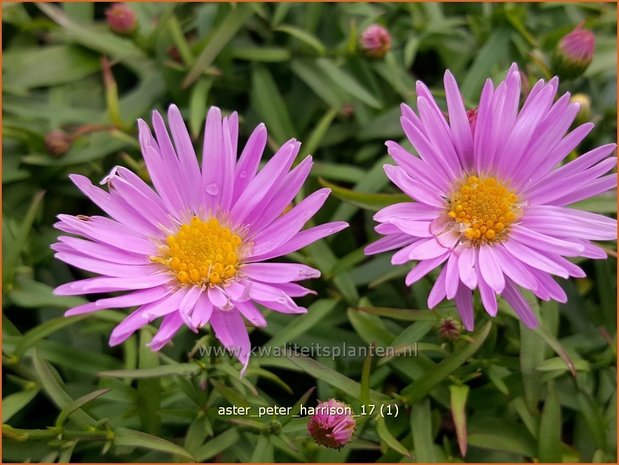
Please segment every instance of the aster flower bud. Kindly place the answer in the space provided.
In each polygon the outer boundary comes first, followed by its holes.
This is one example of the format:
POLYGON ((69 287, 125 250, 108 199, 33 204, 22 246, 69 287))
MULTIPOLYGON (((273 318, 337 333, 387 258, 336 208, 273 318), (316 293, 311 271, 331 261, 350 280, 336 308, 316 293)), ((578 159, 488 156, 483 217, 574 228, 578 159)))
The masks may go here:
POLYGON ((571 101, 573 103, 577 103, 581 106, 578 114, 576 120, 578 124, 582 124, 591 120, 591 101, 588 95, 581 93, 579 93, 572 96, 571 101))
POLYGON ((448 317, 441 320, 438 327, 438 333, 441 338, 449 341, 453 341, 459 338, 461 333, 461 325, 458 321, 453 318, 448 317))
POLYGON ((55 129, 46 134, 45 139, 45 145, 47 149, 48 153, 54 156, 60 156, 67 152, 70 148, 72 143, 72 137, 64 131, 59 129, 55 129))
POLYGON ((581 22, 576 28, 561 39, 558 44, 553 57, 553 67, 555 72, 564 78, 574 78, 582 75, 592 61, 595 47, 595 36, 590 30, 584 29, 581 22))
POLYGON ((365 29, 361 36, 361 45, 367 55, 374 58, 383 58, 391 48, 391 37, 387 29, 374 23, 365 29))
POLYGON ((350 406, 333 398, 325 402, 319 402, 316 408, 316 412, 310 419, 308 423, 308 432, 318 444, 331 448, 341 448, 351 440, 354 434, 356 427, 356 422, 352 413, 350 406))
POLYGON ((137 19, 135 14, 125 3, 116 3, 111 6, 105 13, 109 27, 115 33, 123 35, 129 35, 137 30, 137 19))

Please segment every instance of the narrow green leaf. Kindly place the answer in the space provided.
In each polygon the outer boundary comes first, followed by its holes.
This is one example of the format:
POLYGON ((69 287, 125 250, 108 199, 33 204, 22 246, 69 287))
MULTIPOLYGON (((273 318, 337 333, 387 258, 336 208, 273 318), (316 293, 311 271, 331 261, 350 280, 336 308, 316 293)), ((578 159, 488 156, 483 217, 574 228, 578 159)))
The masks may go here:
POLYGON ((109 388, 96 390, 77 399, 63 407, 56 421, 56 428, 60 430, 64 425, 66 421, 72 414, 85 405, 91 402, 105 394, 111 390, 109 388))
POLYGON ((327 187, 331 189, 334 196, 357 207, 373 211, 377 211, 389 205, 410 200, 410 198, 403 194, 368 193, 355 191, 333 184, 319 177, 319 182, 323 187, 327 187))
MULTIPOLYGON (((357 382, 334 370, 325 366, 310 358, 299 356, 286 357, 298 367, 307 373, 348 394, 357 399, 361 397, 361 385, 357 382)), ((385 395, 376 391, 370 390, 370 399, 376 404, 389 403, 390 399, 385 395)))
POLYGON ((176 363, 178 364, 162 365, 150 368, 102 371, 98 373, 98 376, 103 377, 129 378, 138 379, 163 377, 173 375, 192 375, 197 373, 200 371, 200 367, 192 363, 176 363))
POLYGON ((78 315, 80 316, 54 318, 36 326, 26 333, 24 335, 16 349, 14 355, 20 358, 32 347, 39 341, 59 330, 79 322, 89 317, 89 315, 78 315))
POLYGON ((366 356, 362 367, 360 401, 362 405, 368 405, 370 402, 370 382, 372 359, 372 355, 370 350, 366 356))
POLYGON ((542 382, 542 373, 536 369, 544 359, 544 341, 538 337, 535 333, 521 323, 519 323, 520 331, 520 366, 526 402, 531 412, 537 411, 537 405, 541 397, 543 385, 542 382))
POLYGON ((557 398, 553 381, 552 380, 547 383, 547 391, 543 409, 541 414, 538 441, 538 457, 540 462, 561 462, 561 434, 562 430, 561 415, 561 409, 557 398))
POLYGON ((206 118, 208 94, 213 83, 212 78, 201 78, 197 83, 192 90, 189 103, 190 103, 189 124, 193 140, 196 140, 200 134, 204 122, 206 118))
POLYGON ((450 385, 450 395, 451 411, 457 435, 459 448, 462 456, 465 457, 467 450, 467 429, 466 404, 469 391, 469 387, 466 385, 450 385))
POLYGON ((413 405, 410 418, 411 430, 414 446, 415 457, 418 462, 422 463, 437 462, 437 457, 434 450, 434 446, 432 432, 433 431, 431 418, 430 399, 426 399, 413 405))
POLYGON ((330 107, 335 108, 340 108, 346 99, 341 90, 334 87, 333 84, 318 67, 314 61, 308 60, 297 59, 292 61, 291 65, 291 69, 299 79, 305 83, 312 91, 330 107))
POLYGON ((139 431, 121 427, 115 429, 114 445, 119 446, 136 447, 168 453, 172 455, 176 455, 192 461, 197 461, 187 450, 163 438, 139 431))
POLYGON ((289 50, 285 48, 273 47, 260 47, 246 46, 242 47, 233 47, 230 52, 233 58, 243 60, 254 62, 262 62, 266 63, 290 61, 291 55, 289 50))
POLYGON ((342 90, 348 94, 356 98, 360 101, 374 108, 378 109, 382 109, 382 104, 348 72, 334 64, 331 60, 325 58, 321 58, 315 61, 319 68, 342 90))
POLYGON ((601 411, 597 403, 588 395, 582 392, 579 392, 576 398, 579 412, 584 419, 588 429, 592 436, 598 449, 607 450, 607 423, 604 419, 601 411))
MULTIPOLYGON (((536 370, 541 371, 566 371, 571 368, 566 363, 564 359, 560 357, 555 357, 545 360, 536 367, 536 370)), ((573 361, 572 368, 577 371, 589 371, 590 367, 588 361, 581 359, 574 359, 573 361)))
POLYGON ((40 390, 39 386, 34 388, 28 389, 11 394, 2 399, 2 422, 5 423, 9 421, 12 417, 31 402, 40 390))
POLYGON ((249 402, 238 392, 232 388, 217 380, 213 378, 210 378, 209 381, 222 396, 232 405, 242 407, 250 407, 249 402))
POLYGON ((267 346, 276 347, 284 346, 288 342, 305 333, 322 321, 330 314, 338 302, 333 299, 322 299, 313 303, 308 309, 307 313, 294 319, 266 343, 267 346))
MULTIPOLYGON (((62 409, 73 402, 73 400, 66 391, 59 376, 51 366, 39 356, 38 352, 34 348, 32 357, 33 357, 34 368, 38 376, 44 390, 57 407, 62 409)), ((86 427, 93 426, 97 421, 81 409, 77 409, 72 416, 72 420, 82 427, 86 427)))
POLYGON ((337 108, 331 108, 318 122, 307 139, 303 149, 303 153, 315 155, 316 150, 320 145, 326 132, 337 115, 340 110, 337 108))
POLYGON ((210 66, 221 51, 235 35, 238 31, 253 14, 253 10, 246 5, 240 4, 231 5, 231 10, 226 17, 220 24, 196 60, 194 65, 182 83, 182 88, 186 89, 210 66))
POLYGON ((46 284, 31 279, 22 275, 15 276, 15 287, 9 292, 8 296, 13 303, 21 307, 26 308, 54 307, 65 309, 83 304, 87 302, 84 298, 77 296, 57 296, 53 294, 53 288, 46 284))
POLYGON ((195 452, 195 460, 198 462, 203 462, 228 449, 234 445, 241 438, 236 428, 230 428, 219 435, 209 440, 195 452))
POLYGON ((465 341, 459 342, 454 349, 453 353, 438 363, 434 369, 401 391, 401 395, 408 403, 413 404, 420 400, 428 394, 432 388, 443 380, 469 359, 481 346, 487 337, 493 324, 489 321, 481 328, 474 332, 471 336, 471 342, 465 341))
POLYGON ((402 321, 431 321, 436 322, 442 317, 455 315, 455 311, 449 308, 433 310, 418 310, 383 307, 357 307, 356 310, 363 312, 394 319, 402 321))
POLYGON ((378 416, 376 422, 376 430, 381 440, 385 442, 388 446, 397 452, 409 458, 413 458, 410 453, 391 433, 386 425, 385 420, 382 416, 378 416))
MULTIPOLYGON (((142 378, 137 380, 137 407, 140 420, 145 431, 149 433, 156 434, 160 433, 161 423, 161 418, 159 413, 161 401, 161 387, 159 378, 142 378)), ((152 340, 152 336, 148 330, 142 329, 139 334, 139 342, 138 365, 139 369, 156 369, 159 365, 159 356, 150 350, 148 344, 152 340)))
POLYGON ((15 238, 10 245, 4 243, 8 238, 3 240, 3 289, 6 290, 11 287, 7 285, 12 282, 18 260, 26 243, 37 213, 41 205, 45 191, 38 191, 32 198, 31 202, 24 218, 20 225, 19 229, 15 238))
POLYGON ((260 434, 250 460, 251 463, 270 463, 274 462, 273 446, 270 440, 270 436, 262 434, 260 434))
POLYGON ((295 136, 296 132, 286 105, 286 101, 282 96, 268 68, 260 64, 255 64, 253 69, 251 97, 254 107, 258 113, 264 120, 268 127, 270 133, 278 144, 282 144, 287 140, 295 136))
POLYGON ((324 55, 326 51, 325 47, 319 39, 310 33, 302 29, 289 25, 281 25, 274 30, 277 32, 283 32, 297 39, 310 47, 316 51, 320 55, 324 55))

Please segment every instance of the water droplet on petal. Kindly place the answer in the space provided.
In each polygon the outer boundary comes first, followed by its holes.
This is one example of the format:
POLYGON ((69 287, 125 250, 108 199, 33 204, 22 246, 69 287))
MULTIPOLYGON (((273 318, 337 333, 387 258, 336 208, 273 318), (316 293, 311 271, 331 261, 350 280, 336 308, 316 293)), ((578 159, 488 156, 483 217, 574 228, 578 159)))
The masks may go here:
POLYGON ((212 183, 206 186, 206 192, 210 195, 216 196, 219 192, 219 184, 217 183, 212 183))
POLYGON ((239 174, 239 176, 242 180, 243 179, 247 178, 248 175, 246 170, 242 170, 239 174))

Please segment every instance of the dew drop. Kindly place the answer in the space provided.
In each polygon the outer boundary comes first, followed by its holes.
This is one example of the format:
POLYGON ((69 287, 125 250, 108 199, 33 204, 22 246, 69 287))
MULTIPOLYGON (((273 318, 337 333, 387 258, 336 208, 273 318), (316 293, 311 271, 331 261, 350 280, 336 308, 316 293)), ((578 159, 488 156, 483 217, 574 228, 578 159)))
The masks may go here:
POLYGON ((248 175, 246 170, 242 170, 239 174, 239 176, 242 180, 243 179, 247 178, 248 175))
POLYGON ((217 183, 212 183, 206 186, 206 192, 210 195, 216 196, 219 192, 219 184, 217 183))

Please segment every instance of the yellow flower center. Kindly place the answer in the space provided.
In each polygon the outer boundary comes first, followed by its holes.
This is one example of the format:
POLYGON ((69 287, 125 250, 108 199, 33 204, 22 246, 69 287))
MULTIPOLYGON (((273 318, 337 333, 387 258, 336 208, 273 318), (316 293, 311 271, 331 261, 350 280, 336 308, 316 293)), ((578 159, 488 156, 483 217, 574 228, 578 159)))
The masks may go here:
POLYGON ((213 217, 206 221, 194 216, 190 223, 182 225, 176 234, 167 235, 166 244, 161 246, 159 256, 150 258, 155 262, 163 264, 172 272, 176 274, 178 281, 184 284, 207 285, 217 285, 235 277, 238 271, 240 248, 242 241, 240 237, 213 217))
POLYGON ((471 175, 462 181, 456 188, 448 200, 448 216, 454 220, 465 238, 473 244, 477 245, 501 240, 508 231, 510 225, 516 220, 518 213, 518 198, 514 192, 509 189, 494 177, 479 177, 471 175))

